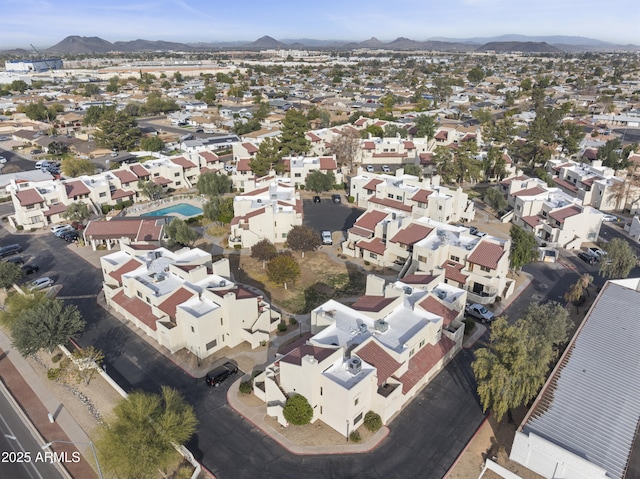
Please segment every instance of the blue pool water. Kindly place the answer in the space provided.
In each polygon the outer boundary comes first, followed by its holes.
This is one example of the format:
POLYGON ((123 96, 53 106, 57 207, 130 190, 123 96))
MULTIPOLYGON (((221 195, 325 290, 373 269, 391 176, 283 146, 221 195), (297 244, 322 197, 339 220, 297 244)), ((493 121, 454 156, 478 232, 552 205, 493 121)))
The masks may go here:
POLYGON ((164 216, 169 215, 173 213, 177 213, 182 215, 186 217, 190 217, 200 215, 204 212, 202 209, 192 205, 183 203, 179 203, 181 204, 177 204, 151 212, 140 215, 143 216, 164 216))

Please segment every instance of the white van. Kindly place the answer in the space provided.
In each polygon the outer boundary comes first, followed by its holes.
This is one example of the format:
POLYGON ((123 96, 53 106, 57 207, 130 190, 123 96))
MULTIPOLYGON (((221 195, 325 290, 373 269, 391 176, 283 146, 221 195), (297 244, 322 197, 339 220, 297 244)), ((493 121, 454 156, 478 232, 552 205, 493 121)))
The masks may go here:
POLYGON ((35 164, 35 168, 38 169, 47 169, 50 165, 50 163, 46 160, 40 160, 35 164))

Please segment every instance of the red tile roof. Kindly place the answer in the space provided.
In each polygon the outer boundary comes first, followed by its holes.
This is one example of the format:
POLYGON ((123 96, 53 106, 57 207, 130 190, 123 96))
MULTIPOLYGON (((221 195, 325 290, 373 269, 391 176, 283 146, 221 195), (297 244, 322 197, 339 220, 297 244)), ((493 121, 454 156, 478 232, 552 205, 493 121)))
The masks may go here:
POLYGON ((242 143, 242 147, 250 154, 256 153, 258 151, 258 147, 257 147, 251 143, 247 143, 242 143))
POLYGON ((249 166, 250 160, 246 159, 239 159, 236 167, 237 171, 251 171, 250 164, 249 166))
POLYGON ((407 394, 421 379, 425 377, 448 352, 454 347, 455 343, 447 337, 443 335, 438 343, 434 345, 428 344, 421 349, 409 360, 408 369, 399 379, 403 386, 403 394, 407 394))
POLYGON ((65 212, 68 207, 68 206, 62 203, 58 203, 54 205, 51 205, 47 211, 44 212, 45 216, 51 216, 57 214, 59 214, 65 212))
POLYGON ((388 378, 392 376, 401 366, 402 364, 398 362, 374 341, 370 341, 355 353, 359 357, 364 361, 374 366, 377 371, 377 376, 378 386, 385 384, 388 378))
POLYGON ((563 188, 565 188, 573 192, 577 192, 578 188, 573 184, 565 180, 558 178, 553 178, 554 183, 559 186, 563 188))
POLYGON ((380 296, 364 295, 359 298, 356 302, 351 305, 351 308, 355 310, 369 312, 378 312, 380 311, 390 304, 396 299, 395 297, 387 298, 380 296))
POLYGON ((68 198, 74 198, 83 195, 87 195, 91 192, 86 185, 81 181, 78 180, 76 181, 65 182, 65 187, 66 193, 68 198))
POLYGON ((515 197, 526 196, 535 196, 546 192, 547 191, 538 186, 535 186, 535 187, 527 189, 521 190, 511 194, 511 196, 515 197))
MULTIPOLYGON (((137 233, 135 237, 135 241, 158 241, 161 239, 163 227, 161 223, 157 223, 156 220, 143 220, 140 224, 137 233)), ((112 222, 113 220, 109 221, 112 222)))
POLYGON ((157 329, 156 321, 159 320, 153 314, 150 306, 143 301, 135 297, 130 298, 125 295, 123 290, 114 295, 112 300, 155 332, 157 329))
POLYGON ((438 140, 447 140, 448 136, 448 131, 444 130, 440 130, 435 136, 435 139, 438 140))
POLYGON ((321 362, 333 354, 337 350, 330 348, 325 348, 308 345, 303 345, 293 350, 288 354, 280 359, 280 362, 283 362, 298 365, 302 365, 302 358, 303 358, 309 355, 313 356, 319 363, 321 362))
POLYGON ((384 212, 376 210, 366 212, 358 218, 354 225, 355 226, 371 231, 374 231, 377 224, 384 220, 389 214, 389 213, 384 212))
POLYGON ((472 253, 467 259, 469 262, 492 269, 496 269, 499 261, 505 253, 504 248, 500 245, 487 241, 481 240, 472 253))
POLYGON ((421 240, 425 238, 433 229, 428 227, 413 223, 407 227, 399 231, 390 241, 394 243, 397 243, 405 245, 412 245, 421 240))
POLYGON ((125 237, 137 241, 158 241, 162 233, 162 224, 156 224, 156 219, 119 219, 115 218, 108 221, 90 221, 84 233, 86 238, 91 239, 118 239, 125 237))
POLYGON ((381 198, 373 197, 369 199, 369 202, 380 205, 406 212, 412 212, 412 206, 406 205, 400 201, 394 200, 387 198, 381 198))
POLYGON ((321 157, 319 158, 320 166, 320 170, 336 170, 337 168, 336 160, 334 158, 330 157, 321 157))
POLYGON ((32 189, 21 190, 16 192, 16 196, 19 201, 21 206, 27 206, 34 205, 40 203, 44 203, 44 199, 37 190, 32 188, 32 189))
POLYGON ((117 199, 134 196, 136 192, 132 191, 127 191, 120 189, 115 189, 111 194, 111 198, 115 200, 116 199, 117 199))
POLYGON ((435 275, 417 273, 408 275, 399 280, 407 284, 428 284, 435 280, 439 276, 435 275))
POLYGON ((377 185, 382 183, 385 181, 381 179, 371 179, 367 184, 363 186, 363 189, 371 191, 375 191, 377 185))
POLYGON ((314 133, 312 132, 308 132, 305 134, 309 137, 312 142, 320 142, 321 140, 321 138, 314 133))
POLYGON ((142 266, 140 262, 134 259, 131 259, 117 269, 108 274, 113 278, 120 284, 122 284, 122 276, 142 266))
POLYGON ((172 181, 162 176, 160 176, 155 178, 154 177, 153 181, 155 184, 162 185, 166 185, 172 183, 172 181))
POLYGON ((368 119, 366 118, 360 118, 354 122, 354 125, 359 126, 364 126, 366 123, 368 119))
POLYGON ((433 153, 421 153, 419 154, 420 164, 424 166, 434 164, 434 157, 433 153))
POLYGON ((443 325, 445 328, 458 316, 458 312, 449 308, 443 304, 440 300, 431 295, 430 295, 418 304, 425 310, 432 313, 437 315, 443 318, 443 325))
POLYGON ((419 189, 411 198, 411 200, 422 203, 426 203, 428 202, 428 198, 432 193, 433 195, 433 191, 423 189, 419 189))
POLYGON ((452 280, 457 282, 460 284, 466 284, 468 276, 462 273, 463 265, 452 261, 447 260, 441 265, 445 272, 445 279, 452 280))
POLYGON ((199 155, 204 158, 207 163, 211 163, 219 161, 219 157, 215 154, 211 152, 207 151, 202 151, 204 152, 199 152, 199 155))
POLYGON ((521 218, 525 223, 534 228, 541 223, 542 218, 538 217, 540 216, 534 215, 536 216, 522 216, 521 218))
POLYGON ((172 294, 164 301, 158 305, 158 308, 165 313, 172 319, 175 319, 177 306, 185 302, 191 298, 195 295, 195 293, 186 289, 181 287, 172 294))
POLYGON ((362 240, 358 241, 357 246, 362 249, 381 255, 383 255, 385 251, 386 247, 385 242, 384 244, 380 238, 374 238, 370 241, 366 242, 368 241, 362 240))
POLYGON ((131 166, 131 170, 138 178, 142 178, 147 177, 150 175, 149 171, 141 165, 139 164, 135 164, 131 166))
POLYGON ((405 149, 415 149, 415 144, 412 142, 414 141, 404 141, 403 144, 405 149))
POLYGON ((348 233, 351 233, 355 235, 360 236, 364 238, 371 238, 373 234, 373 231, 355 226, 348 230, 348 233))
POLYGON ((115 170, 111 172, 119 179, 121 183, 125 184, 126 183, 136 182, 138 181, 138 177, 128 170, 115 170))
POLYGON ((373 153, 372 156, 374 158, 403 158, 408 157, 408 153, 406 152, 383 152, 379 153, 373 153))
POLYGON ((571 205, 562 209, 554 211, 549 213, 549 217, 561 223, 563 223, 566 218, 579 214, 583 212, 582 208, 575 205, 571 205))
POLYGON ((363 147, 363 149, 368 150, 375 150, 375 143, 371 141, 365 141, 363 147))
POLYGON ((195 168, 197 166, 192 162, 184 157, 181 156, 176 158, 170 158, 173 163, 183 167, 183 169, 195 168))

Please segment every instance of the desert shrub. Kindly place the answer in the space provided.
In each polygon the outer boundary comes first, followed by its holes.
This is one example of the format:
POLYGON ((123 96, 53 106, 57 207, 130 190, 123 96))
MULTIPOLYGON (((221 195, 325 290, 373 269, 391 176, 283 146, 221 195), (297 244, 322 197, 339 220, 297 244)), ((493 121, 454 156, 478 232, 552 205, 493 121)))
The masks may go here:
POLYGON ((361 442, 361 437, 360 433, 356 430, 356 431, 351 432, 349 436, 350 441, 357 443, 361 442))
POLYGON ((47 372, 47 376, 49 380, 55 381, 59 379, 61 374, 61 368, 49 368, 47 372))
POLYGON ((383 424, 380 415, 372 411, 366 413, 364 420, 364 424, 367 429, 372 432, 376 432, 381 428, 383 424))
POLYGON ((293 317, 293 316, 289 318, 289 324, 292 325, 297 325, 298 323, 298 322, 295 317, 293 317))
POLYGON ((105 215, 109 213, 113 208, 113 206, 108 204, 103 204, 102 206, 101 204, 102 213, 105 215))
POLYGON ((287 324, 283 321, 281 321, 278 325, 278 331, 283 332, 287 330, 287 324))
POLYGON ((305 397, 301 395, 297 394, 288 398, 283 409, 283 414, 285 418, 290 424, 297 425, 309 424, 313 416, 313 410, 305 397))
POLYGON ((24 226, 22 225, 17 225, 16 228, 18 231, 22 231, 24 228, 24 226))
POLYGON ((234 248, 235 250, 239 250, 243 247, 241 245, 237 244, 235 246, 234 244, 234 248))
POLYGON ((251 394, 252 392, 252 382, 251 380, 247 380, 240 383, 239 390, 241 393, 246 394, 251 394))
POLYGON ((52 358, 52 362, 54 363, 58 363, 62 358, 62 353, 56 353, 52 358))
POLYGON ((354 203, 355 199, 354 196, 348 196, 347 201, 348 199, 348 203, 354 203))

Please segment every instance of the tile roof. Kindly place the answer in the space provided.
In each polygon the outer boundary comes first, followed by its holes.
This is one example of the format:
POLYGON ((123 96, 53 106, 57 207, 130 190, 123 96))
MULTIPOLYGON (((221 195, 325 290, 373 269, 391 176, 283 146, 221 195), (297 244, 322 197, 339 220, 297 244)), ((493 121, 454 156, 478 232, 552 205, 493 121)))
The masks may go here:
POLYGON ((421 153, 419 154, 420 164, 424 166, 434 164, 434 161, 435 162, 433 153, 421 153))
POLYGON ((468 276, 462 273, 463 265, 452 261, 447 260, 441 266, 445 272, 445 278, 448 280, 452 280, 457 282, 460 284, 466 284, 468 276))
POLYGON ((382 183, 384 183, 384 180, 380 179, 371 179, 367 184, 363 186, 363 189, 371 191, 375 191, 376 190, 376 186, 382 183))
POLYGON ((383 296, 363 295, 356 302, 351 305, 351 308, 355 310, 369 312, 378 312, 380 311, 393 302, 396 298, 394 297, 386 298, 383 296))
POLYGON ((163 225, 154 219, 119 219, 115 218, 108 221, 90 221, 86 228, 84 233, 86 238, 91 239, 118 239, 125 237, 137 241, 158 241, 161 237, 163 225))
POLYGON ((236 170, 239 171, 251 171, 250 164, 250 160, 246 159, 239 159, 237 165, 236 170))
POLYGON ((112 299, 112 300, 155 332, 157 329, 156 321, 159 320, 153 314, 150 306, 136 297, 131 298, 126 296, 123 291, 119 291, 112 299))
POLYGON ((250 154, 256 153, 258 150, 258 146, 257 148, 254 144, 246 142, 247 143, 242 143, 242 147, 250 154))
POLYGON ((388 378, 392 376, 402 365, 402 364, 398 362, 374 341, 370 341, 355 353, 359 357, 366 362, 374 366, 377 371, 377 378, 378 386, 385 384, 388 378))
POLYGON ((527 189, 521 190, 511 194, 511 196, 515 197, 526 196, 536 196, 538 195, 546 192, 547 191, 538 186, 535 186, 535 187, 527 189))
POLYGON ((180 156, 180 157, 170 159, 173 163, 183 167, 183 169, 195 168, 197 166, 192 162, 184 157, 180 156))
POLYGON ((420 307, 443 318, 443 325, 445 328, 458 316, 458 312, 449 308, 443 304, 440 300, 429 294, 426 299, 418 303, 420 307))
POLYGON ((21 190, 17 191, 16 194, 21 206, 27 206, 34 205, 40 203, 44 203, 45 201, 44 199, 36 189, 32 188, 31 189, 21 190))
POLYGON ((204 152, 199 152, 199 155, 205 159, 206 163, 211 163, 219 161, 219 157, 215 154, 213 152, 207 151, 202 151, 204 152))
POLYGON ((80 180, 73 181, 67 182, 64 184, 66 192, 68 198, 74 198, 78 196, 85 195, 89 195, 90 191, 86 185, 80 180))
POLYGON ((362 240, 358 241, 357 246, 362 249, 372 252, 376 254, 383 255, 385 251, 386 247, 385 243, 379 238, 374 238, 367 242, 368 241, 362 240))
POLYGON ((154 178, 153 181, 155 184, 162 185, 166 185, 172 183, 172 180, 170 180, 162 176, 161 176, 154 178))
POLYGON ((422 203, 426 203, 428 202, 428 198, 432 193, 433 195, 433 191, 428 190, 424 189, 419 189, 411 198, 411 200, 422 203))
POLYGON ((372 156, 374 158, 403 158, 408 157, 408 153, 406 152, 382 152, 378 153, 373 153, 372 156))
POLYGON ((428 344, 421 349, 409 360, 408 369, 399 379, 403 386, 403 394, 407 394, 420 380, 426 376, 447 353, 454 347, 455 343, 447 337, 443 335, 438 343, 434 345, 428 344))
POLYGON ((134 259, 130 259, 130 260, 121 266, 117 269, 108 274, 113 278, 120 284, 122 284, 122 276, 127 273, 133 271, 143 265, 138 261, 134 259))
POLYGON ((389 213, 381 211, 375 210, 371 210, 373 211, 366 212, 358 218, 358 219, 354 224, 354 226, 365 229, 370 231, 374 231, 376 226, 387 217, 389 213))
POLYGON ((472 263, 487 267, 491 269, 496 269, 499 261, 505 253, 504 248, 500 245, 483 240, 481 240, 467 260, 472 263))
POLYGON ((320 166, 320 170, 336 170, 337 168, 336 160, 334 158, 330 157, 321 157, 319 158, 320 166))
POLYGON ((348 234, 349 233, 366 238, 371 238, 373 235, 373 231, 355 226, 348 230, 348 234))
POLYGON ((401 280, 403 283, 410 284, 428 284, 435 280, 439 276, 435 275, 425 274, 414 273, 403 277, 401 280))
POLYGON ((330 348, 324 348, 316 346, 306 345, 302 345, 295 349, 285 356, 280 359, 280 362, 283 362, 298 365, 302 365, 302 358, 303 358, 309 355, 313 356, 319 363, 333 354, 337 350, 330 348))
POLYGON ((540 224, 542 220, 543 219, 539 216, 536 215, 532 216, 523 216, 522 215, 521 220, 530 226, 534 228, 540 224))
POLYGON ((448 131, 444 130, 440 130, 435 136, 435 139, 438 140, 447 140, 448 138, 448 131))
POLYGON ((317 142, 321 141, 321 138, 314 133, 312 132, 307 132, 306 134, 310 139, 313 142, 317 142))
POLYGON ((150 175, 149 171, 141 165, 139 164, 135 164, 130 167, 132 172, 139 178, 141 178, 146 177, 150 175))
POLYGON ((116 199, 117 199, 134 196, 136 192, 132 191, 127 191, 120 189, 115 189, 111 194, 111 198, 115 200, 116 199))
POLYGON ((391 238, 390 242, 397 243, 405 245, 412 245, 421 240, 425 238, 433 229, 428 227, 413 223, 407 227, 401 230, 396 233, 393 238, 391 238))
POLYGON ((583 212, 582 208, 575 205, 571 205, 562 209, 553 211, 554 212, 549 213, 549 217, 561 223, 563 223, 565 219, 569 217, 574 216, 583 212))
POLYGON ((403 141, 404 147, 406 149, 415 149, 415 144, 412 142, 414 141, 403 141))
POLYGON ((119 179, 121 183, 125 184, 126 183, 136 182, 138 181, 138 177, 129 170, 115 170, 111 172, 119 179))
POLYGON ((158 241, 161 239, 162 233, 163 228, 162 223, 152 219, 153 220, 143 220, 140 224, 140 226, 135 237, 135 241, 158 241))
POLYGON ((363 149, 368 150, 375 150, 375 143, 371 141, 365 141, 363 145, 363 149))
POLYGON ((394 200, 387 198, 381 198, 373 197, 368 200, 372 203, 377 204, 398 210, 408 212, 412 212, 412 206, 406 205, 400 201, 394 200))
POLYGON ((195 293, 184 288, 180 287, 164 301, 158 305, 158 308, 165 313, 172 319, 175 319, 177 306, 185 302, 193 297, 195 293))
POLYGON ((63 213, 67 210, 68 206, 62 203, 58 203, 50 206, 48 210, 44 212, 45 216, 51 216, 57 214, 63 213))
POLYGON ((237 299, 257 298, 259 295, 249 290, 242 286, 236 286, 230 289, 222 290, 212 290, 210 291, 218 296, 223 297, 228 293, 231 292, 235 294, 237 299))
POLYGON ((573 192, 577 192, 578 188, 573 184, 565 180, 558 178, 553 178, 554 183, 560 187, 567 189, 573 192))

